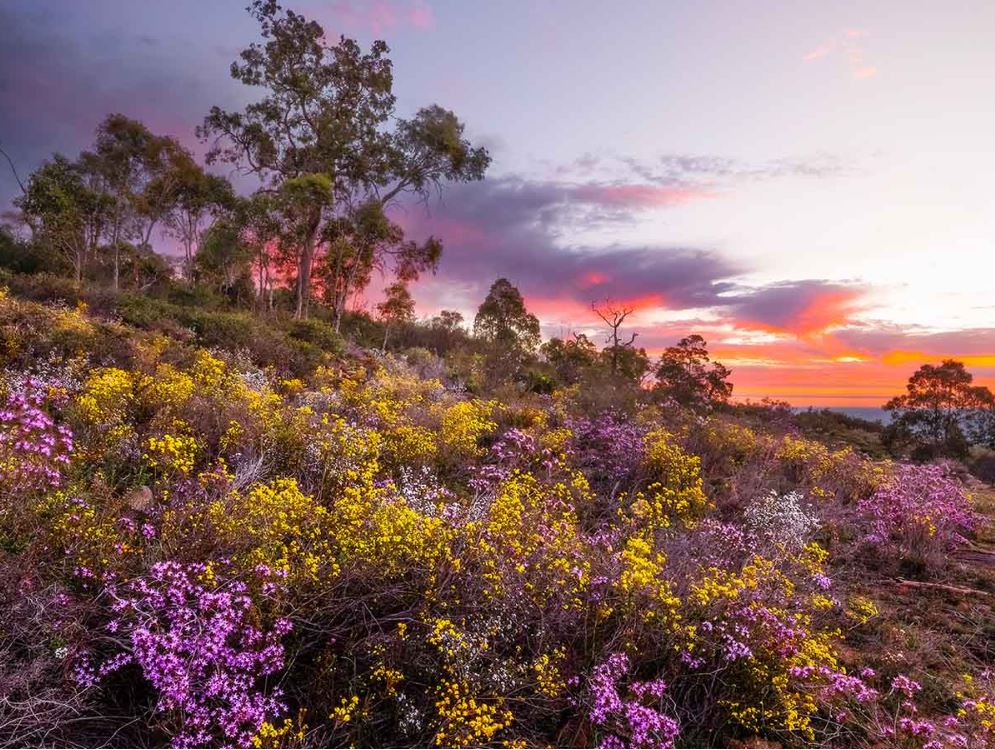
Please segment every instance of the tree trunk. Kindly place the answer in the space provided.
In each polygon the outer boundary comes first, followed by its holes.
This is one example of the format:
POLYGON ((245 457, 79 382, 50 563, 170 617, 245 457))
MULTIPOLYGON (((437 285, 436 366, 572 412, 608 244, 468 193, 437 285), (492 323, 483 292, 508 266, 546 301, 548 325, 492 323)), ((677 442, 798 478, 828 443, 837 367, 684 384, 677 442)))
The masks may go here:
POLYGON ((352 288, 359 264, 358 255, 344 280, 340 298, 337 301, 335 323, 335 331, 339 334, 341 321, 344 314, 344 309, 347 303, 349 291, 352 288))
POLYGON ((317 236, 321 216, 320 209, 314 209, 310 217, 306 235, 300 256, 298 270, 296 310, 295 315, 296 319, 306 319, 308 315, 312 268, 316 246, 317 236))

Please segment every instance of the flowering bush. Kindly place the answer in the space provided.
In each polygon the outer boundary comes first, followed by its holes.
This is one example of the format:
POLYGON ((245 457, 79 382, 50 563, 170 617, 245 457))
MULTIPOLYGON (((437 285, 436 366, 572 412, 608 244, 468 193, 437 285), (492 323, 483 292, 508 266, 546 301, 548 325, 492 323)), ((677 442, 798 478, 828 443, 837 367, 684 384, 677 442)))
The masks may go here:
POLYGON ((662 703, 667 684, 658 679, 647 682, 631 681, 625 689, 630 697, 623 699, 619 692, 620 683, 628 674, 632 664, 625 653, 614 653, 593 668, 589 684, 591 707, 588 715, 592 723, 610 731, 602 737, 600 747, 634 747, 671 748, 679 733, 679 726, 676 720, 662 713, 658 708, 662 703))
POLYGON ((780 495, 774 490, 766 495, 756 499, 745 509, 744 518, 748 526, 759 535, 779 547, 790 550, 796 550, 805 546, 811 535, 820 526, 816 516, 803 507, 803 497, 799 492, 795 491, 780 495))
MULTIPOLYGON (((261 368, 238 353, 203 350, 161 337, 133 336, 125 355, 4 369, 0 443, 3 499, 22 498, 17 513, 0 513, 0 629, 0 740, 0 744, 308 746, 647 746, 754 744, 956 746, 992 744, 995 721, 987 594, 993 584, 983 571, 898 587, 863 550, 869 544, 883 560, 924 561, 923 576, 937 575, 953 549, 977 524, 964 489, 948 467, 889 464, 804 438, 730 409, 702 416, 631 393, 623 399, 536 395, 511 386, 471 398, 392 359, 355 352, 308 375, 261 368), (923 621, 944 626, 923 636, 923 621)), ((99 326, 82 311, 46 313, 45 320, 91 336, 99 326)), ((0 297, 0 323, 28 309, 0 297)), ((44 339, 48 328, 18 325, 44 339)), ((18 358, 35 344, 18 339, 18 358)))
POLYGON ((264 678, 284 667, 284 648, 279 639, 291 630, 289 621, 278 618, 269 632, 251 623, 253 605, 245 584, 236 580, 218 580, 214 566, 202 564, 184 565, 163 561, 152 566, 147 575, 124 586, 111 586, 107 591, 115 618, 106 625, 107 632, 126 637, 130 648, 95 668, 86 660, 77 667, 77 678, 83 685, 96 685, 105 675, 133 661, 158 694, 155 710, 179 726, 173 738, 174 747, 205 746, 220 742, 246 747, 268 718, 276 717, 285 710, 278 688, 265 693, 260 684, 264 678))
POLYGON ((866 536, 866 540, 886 552, 927 567, 939 567, 945 558, 945 554, 964 540, 964 536, 974 528, 976 520, 962 486, 950 476, 949 468, 941 465, 897 464, 890 480, 859 505, 870 531, 866 536))
POLYGON ((576 417, 567 421, 570 437, 567 448, 573 464, 583 472, 592 485, 612 494, 633 473, 634 467, 633 457, 643 453, 643 432, 636 424, 609 410, 593 418, 576 417))
POLYGON ((12 494, 56 488, 62 483, 63 473, 69 462, 73 447, 72 431, 65 425, 56 423, 46 411, 47 398, 41 383, 29 378, 22 383, 18 391, 9 393, 0 411, 0 473, 4 478, 4 492, 12 494))

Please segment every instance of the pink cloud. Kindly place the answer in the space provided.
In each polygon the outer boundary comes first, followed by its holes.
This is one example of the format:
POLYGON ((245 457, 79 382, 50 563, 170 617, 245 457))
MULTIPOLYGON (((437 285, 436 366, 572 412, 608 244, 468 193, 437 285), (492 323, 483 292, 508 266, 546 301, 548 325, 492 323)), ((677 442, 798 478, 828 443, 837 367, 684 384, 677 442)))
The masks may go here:
POLYGON ((424 0, 337 0, 328 6, 329 17, 328 24, 333 28, 337 26, 351 31, 362 31, 379 36, 391 31, 403 28, 412 28, 425 31, 434 28, 435 22, 433 10, 424 0))
POLYGON ((866 62, 862 40, 869 36, 868 32, 864 29, 856 28, 848 28, 830 38, 804 55, 803 60, 809 62, 825 58, 838 53, 847 63, 851 76, 855 79, 865 79, 875 76, 878 71, 877 67, 866 62))

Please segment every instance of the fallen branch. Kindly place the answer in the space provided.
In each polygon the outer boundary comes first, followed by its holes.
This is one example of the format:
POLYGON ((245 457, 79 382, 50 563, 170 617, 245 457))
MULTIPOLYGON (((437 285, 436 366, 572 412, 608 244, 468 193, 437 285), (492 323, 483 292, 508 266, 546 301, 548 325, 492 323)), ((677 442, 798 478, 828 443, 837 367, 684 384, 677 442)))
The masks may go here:
POLYGON ((963 562, 972 562, 989 566, 995 566, 995 552, 985 549, 977 547, 958 550, 954 553, 954 558, 963 562))
POLYGON ((928 588, 942 590, 950 593, 974 595, 992 596, 993 593, 987 591, 962 587, 946 584, 916 581, 899 578, 894 580, 898 585, 915 588, 928 588))

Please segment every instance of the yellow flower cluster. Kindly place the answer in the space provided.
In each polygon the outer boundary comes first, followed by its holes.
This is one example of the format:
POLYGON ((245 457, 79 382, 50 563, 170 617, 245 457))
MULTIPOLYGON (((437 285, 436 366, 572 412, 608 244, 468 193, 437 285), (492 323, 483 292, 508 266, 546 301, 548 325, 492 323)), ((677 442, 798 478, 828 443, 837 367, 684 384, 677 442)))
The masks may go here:
POLYGON ((291 585, 313 583, 335 577, 339 573, 338 549, 331 536, 328 510, 309 496, 302 493, 294 479, 279 479, 271 483, 256 486, 244 494, 231 492, 223 499, 211 503, 208 512, 209 521, 227 545, 241 550, 234 559, 249 570, 263 564, 275 572, 282 571, 291 585))
POLYGON ((90 425, 112 426, 122 422, 128 417, 128 409, 134 399, 132 375, 128 372, 117 368, 100 368, 91 373, 76 401, 76 406, 82 419, 90 425))
POLYGON ((304 720, 305 711, 301 710, 296 719, 286 718, 279 727, 267 721, 262 723, 258 732, 252 739, 252 747, 259 749, 265 748, 269 749, 276 748, 306 747, 306 735, 308 728, 304 720))
POLYGON ((851 447, 831 451, 824 443, 789 435, 784 438, 775 450, 775 457, 783 466, 789 479, 807 487, 810 494, 816 498, 828 498, 841 492, 845 498, 853 499, 869 495, 884 478, 880 467, 859 459, 851 447))
POLYGON ((672 583, 665 578, 666 557, 663 553, 656 550, 653 543, 645 534, 629 537, 621 554, 622 568, 616 587, 622 595, 622 600, 628 608, 634 609, 644 621, 659 621, 674 630, 681 619, 680 610, 681 600, 674 592, 672 583))
POLYGON ((531 668, 535 680, 538 693, 546 698, 553 699, 559 696, 567 687, 560 667, 565 655, 565 650, 562 646, 550 653, 543 653, 532 663, 531 668))
POLYGON ((348 698, 341 699, 339 706, 335 707, 329 717, 335 721, 341 723, 348 723, 358 716, 359 696, 353 695, 348 698))
POLYGON ((526 578, 523 589, 537 601, 563 600, 563 607, 581 607, 581 596, 589 584, 590 562, 584 555, 578 532, 579 528, 574 506, 591 491, 580 474, 571 475, 571 481, 549 485, 540 482, 530 474, 516 471, 500 485, 483 524, 476 545, 483 561, 483 578, 488 586, 484 593, 494 597, 503 595, 511 571, 526 578))
POLYGON ((477 442, 481 436, 496 429, 497 425, 491 418, 495 407, 494 403, 474 400, 457 402, 444 409, 441 418, 439 439, 442 447, 450 458, 470 458, 481 455, 482 451, 477 442))
POLYGON ((111 503, 92 500, 83 501, 66 492, 61 491, 48 496, 35 510, 51 519, 52 531, 61 548, 69 551, 77 564, 98 572, 106 569, 112 563, 113 558, 140 552, 122 539, 113 515, 108 508, 111 503))
POLYGON ((986 691, 972 675, 963 675, 964 689, 955 695, 961 703, 957 710, 956 715, 962 726, 971 730, 971 746, 990 747, 995 743, 995 698, 991 694, 991 677, 986 691))
POLYGON ((858 625, 862 625, 866 624, 880 614, 878 607, 873 601, 864 596, 857 595, 850 598, 847 604, 845 611, 846 616, 858 625))
POLYGON ((499 698, 491 702, 476 699, 466 684, 455 680, 444 680, 438 691, 438 697, 435 704, 437 715, 437 731, 433 742, 440 747, 478 747, 492 741, 497 733, 510 726, 514 716, 504 706, 503 700, 499 698))
POLYGON ((146 453, 142 456, 151 468, 169 474, 188 476, 192 471, 195 464, 198 447, 196 439, 189 435, 179 434, 166 434, 161 437, 152 436, 148 440, 146 453))
POLYGON ((688 523, 710 506, 703 488, 700 458, 688 453, 673 442, 672 436, 664 431, 658 431, 646 436, 646 463, 656 480, 634 496, 630 512, 633 519, 640 527, 655 529, 669 528, 676 519, 688 523))

